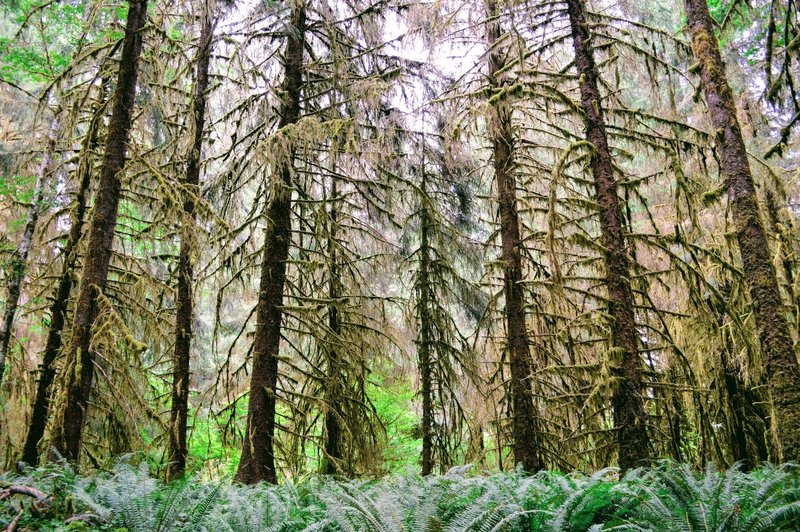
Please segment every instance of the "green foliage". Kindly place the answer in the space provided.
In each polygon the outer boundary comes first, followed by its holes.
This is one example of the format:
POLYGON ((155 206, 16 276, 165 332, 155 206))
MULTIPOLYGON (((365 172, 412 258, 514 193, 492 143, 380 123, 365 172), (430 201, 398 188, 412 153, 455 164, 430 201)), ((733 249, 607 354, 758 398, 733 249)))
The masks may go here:
POLYGON ((6 175, 0 176, 0 196, 7 196, 10 200, 20 202, 31 202, 34 193, 33 191, 36 179, 35 175, 15 175, 6 175))
MULTIPOLYGON (((800 478, 796 468, 768 466, 748 474, 735 467, 723 473, 710 467, 701 475, 684 465, 664 461, 653 469, 633 471, 620 481, 612 468, 590 475, 543 472, 530 477, 521 472, 469 476, 469 467, 455 468, 444 476, 393 476, 377 481, 337 481, 324 477, 311 477, 280 485, 241 486, 227 482, 203 484, 191 479, 166 485, 151 477, 145 463, 137 467, 121 462, 110 472, 87 478, 76 476, 69 467, 54 466, 28 471, 25 475, 0 478, 0 485, 12 483, 35 486, 51 496, 50 506, 43 511, 26 513, 20 525, 39 530, 64 529, 64 522, 73 516, 67 530, 163 530, 376 531, 570 531, 607 530, 795 530, 800 522, 800 478)), ((0 526, 5 526, 19 510, 6 500, 0 510, 0 526)))
POLYGON ((44 10, 39 3, 24 1, 8 4, 4 10, 0 10, 0 22, 9 22, 13 28, 2 32, 4 24, 0 25, 0 78, 22 86, 27 86, 48 82, 65 71, 70 66, 73 53, 81 38, 82 19, 84 18, 84 3, 76 2, 53 3, 44 10))
MULTIPOLYGON (((240 449, 226 445, 224 439, 222 430, 216 422, 207 415, 202 415, 190 409, 190 417, 193 421, 188 444, 189 462, 189 469, 199 471, 222 471, 226 474, 233 475, 239 462, 240 449)), ((241 404, 236 407, 242 409, 241 404)))
POLYGON ((630 518, 630 523, 615 528, 628 530, 643 526, 648 529, 676 531, 691 530, 740 530, 755 531, 778 530, 796 530, 800 523, 800 479, 794 466, 777 467, 767 466, 751 474, 744 474, 736 467, 724 472, 719 472, 709 465, 704 475, 697 475, 689 466, 663 462, 656 468, 631 483, 634 489, 630 494, 641 501, 630 518))
POLYGON ((421 449, 421 441, 419 431, 420 417, 410 408, 414 401, 415 392, 410 384, 402 381, 391 383, 371 384, 368 388, 368 394, 387 432, 387 443, 385 451, 385 467, 390 472, 402 472, 410 468, 418 469, 419 454, 421 449))
POLYGON ((145 461, 137 469, 122 465, 117 467, 111 475, 100 475, 77 484, 75 491, 76 503, 87 507, 96 518, 91 519, 113 527, 133 531, 161 531, 196 530, 206 521, 219 496, 221 484, 202 485, 192 480, 184 480, 165 486, 149 476, 145 461))

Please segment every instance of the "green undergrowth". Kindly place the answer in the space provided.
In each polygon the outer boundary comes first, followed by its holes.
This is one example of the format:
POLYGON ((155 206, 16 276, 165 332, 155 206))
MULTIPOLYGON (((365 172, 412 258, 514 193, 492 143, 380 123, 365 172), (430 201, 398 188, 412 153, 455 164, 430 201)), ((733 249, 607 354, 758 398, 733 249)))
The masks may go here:
POLYGON ((182 530, 235 531, 509 531, 659 530, 669 531, 752 530, 800 530, 800 476, 795 466, 766 466, 748 473, 735 468, 720 472, 711 467, 699 473, 684 465, 663 461, 653 468, 631 471, 620 481, 612 468, 591 475, 544 472, 532 476, 521 473, 471 474, 458 467, 446 475, 423 478, 416 476, 393 476, 373 481, 342 481, 314 475, 279 485, 242 486, 228 481, 206 483, 191 479, 167 485, 151 477, 146 465, 134 466, 121 462, 110 471, 90 476, 76 476, 68 466, 53 466, 0 476, 0 492, 12 484, 34 487, 49 497, 44 502, 25 495, 13 495, 0 503, 0 527, 5 528, 19 514, 17 530, 76 530, 178 531, 182 530))

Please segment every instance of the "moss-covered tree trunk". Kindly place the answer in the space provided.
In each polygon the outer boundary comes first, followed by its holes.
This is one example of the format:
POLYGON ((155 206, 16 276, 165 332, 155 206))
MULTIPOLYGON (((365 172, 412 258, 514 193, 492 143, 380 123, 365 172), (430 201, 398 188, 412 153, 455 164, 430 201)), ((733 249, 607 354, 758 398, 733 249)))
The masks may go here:
POLYGON ((330 265, 328 284, 329 291, 328 295, 330 303, 327 308, 330 339, 328 347, 328 384, 326 388, 325 437, 325 459, 323 463, 323 472, 327 474, 334 474, 339 472, 342 456, 342 442, 341 417, 338 406, 341 399, 340 384, 342 377, 339 362, 339 355, 337 346, 341 344, 340 340, 341 328, 337 304, 340 293, 339 287, 341 282, 336 249, 336 235, 338 224, 338 213, 336 205, 337 197, 337 177, 332 174, 330 222, 330 227, 328 235, 328 258, 330 265))
POLYGON ((593 146, 591 166, 605 252, 605 271, 608 296, 608 313, 611 318, 612 362, 617 370, 615 388, 613 396, 614 423, 619 451, 619 466, 623 470, 643 465, 650 452, 650 444, 647 432, 647 418, 644 405, 641 361, 639 357, 633 295, 630 279, 630 256, 626 244, 623 220, 608 142, 598 77, 585 10, 584 0, 567 0, 567 5, 575 57, 575 65, 578 72, 581 103, 586 122, 586 138, 593 146))
POLYGON ((44 435, 49 415, 51 387, 55 377, 54 363, 62 346, 62 335, 66 321, 69 299, 74 283, 74 271, 78 256, 76 248, 82 236, 94 158, 92 154, 96 150, 105 101, 105 80, 101 85, 98 104, 81 148, 83 156, 77 172, 78 178, 78 186, 73 203, 69 232, 62 253, 64 262, 52 303, 50 307, 50 325, 45 346, 43 350, 39 378, 32 408, 31 419, 23 448, 22 461, 30 465, 36 465, 39 459, 38 444, 44 435))
POLYGON ((417 293, 418 317, 418 331, 417 352, 421 383, 422 406, 421 429, 422 437, 421 474, 425 476, 430 474, 434 468, 433 445, 434 432, 433 427, 434 416, 433 407, 434 403, 433 394, 432 369, 432 336, 431 328, 434 324, 431 314, 432 300, 435 296, 432 289, 430 277, 430 271, 432 259, 430 245, 430 223, 429 200, 427 196, 427 178, 423 164, 421 185, 420 226, 419 271, 414 289, 417 293))
MULTIPOLYGON (((504 271, 505 318, 511 378, 510 385, 514 461, 528 471, 539 471, 543 466, 540 451, 539 416, 534 404, 533 391, 533 362, 530 351, 525 308, 525 299, 522 281, 521 241, 516 189, 515 140, 511 118, 511 109, 506 97, 499 97, 492 103, 491 130, 494 170, 500 218, 500 230, 504 271)), ((500 44, 502 36, 498 7, 495 0, 488 0, 489 21, 487 25, 488 42, 491 49, 489 53, 489 83, 495 91, 505 90, 507 84, 502 78, 502 73, 506 66, 506 52, 500 44)))
POLYGON ((130 0, 123 44, 106 145, 100 172, 100 178, 92 212, 88 245, 83 265, 74 315, 71 338, 66 350, 64 369, 65 390, 59 414, 54 420, 52 440, 53 447, 65 458, 75 463, 79 460, 84 422, 93 384, 95 355, 91 349, 92 329, 99 312, 99 297, 105 289, 112 252, 121 188, 119 175, 125 164, 133 114, 139 61, 142 45, 141 31, 147 19, 147 0, 130 0))
POLYGON ((33 241, 33 235, 40 215, 43 196, 51 166, 59 129, 59 123, 57 117, 52 120, 38 171, 33 194, 28 211, 21 241, 6 272, 7 284, 6 304, 2 320, 0 324, 0 383, 2 383, 7 355, 13 328, 13 324, 19 304, 22 286, 27 270, 28 255, 33 241))
MULTIPOLYGON (((329 384, 326 390, 326 403, 327 409, 324 416, 325 432, 325 442, 324 446, 325 458, 323 465, 323 474, 333 474, 339 472, 342 458, 342 432, 340 424, 340 415, 337 402, 340 398, 339 387, 339 373, 338 354, 336 348, 331 345, 329 355, 328 380, 329 384)), ((328 306, 328 324, 332 337, 332 342, 336 342, 341 330, 338 317, 338 311, 334 303, 328 306)), ((335 293, 330 294, 331 302, 336 297, 335 293)))
MULTIPOLYGON (((291 201, 294 148, 276 169, 273 179, 273 195, 267 212, 268 226, 261 270, 259 296, 257 306, 247 424, 240 463, 236 475, 238 482, 253 484, 263 480, 277 484, 274 451, 276 392, 278 377, 278 358, 281 334, 282 309, 291 227, 291 201)), ((303 63, 306 25, 306 7, 301 4, 294 4, 290 19, 292 28, 287 32, 287 43, 284 59, 285 78, 281 90, 282 99, 279 129, 295 123, 300 118, 300 98, 304 67, 303 63)))
POLYGON ((758 330, 762 352, 766 362, 766 374, 774 411, 772 422, 776 429, 782 456, 776 457, 785 461, 800 461, 800 369, 786 318, 787 312, 782 301, 776 274, 771 261, 772 255, 760 216, 756 190, 737 114, 735 99, 728 83, 724 65, 706 0, 684 0, 687 21, 692 40, 692 48, 699 70, 710 119, 716 130, 720 166, 725 179, 744 273, 753 307, 753 320, 758 330))
POLYGON ((196 199, 200 191, 200 178, 206 106, 206 94, 209 84, 209 71, 212 42, 213 17, 207 4, 202 13, 202 25, 199 38, 199 49, 196 62, 192 107, 193 141, 187 164, 186 173, 181 183, 184 189, 183 218, 181 224, 181 237, 178 261, 175 337, 175 343, 173 355, 172 396, 169 438, 169 464, 167 476, 171 480, 184 476, 188 454, 187 441, 188 410, 193 312, 193 267, 195 220, 196 199))
POLYGON ((720 287, 721 300, 707 299, 711 310, 714 314, 721 341, 719 350, 717 386, 721 410, 725 419, 729 446, 733 462, 740 462, 743 470, 749 470, 760 462, 768 459, 766 451, 765 424, 761 422, 767 418, 759 405, 764 402, 758 400, 756 390, 744 383, 736 356, 732 349, 733 343, 729 328, 725 323, 726 311, 725 304, 731 292, 731 286, 726 283, 720 287))
POLYGON ((731 363, 730 354, 724 345, 720 350, 720 366, 723 391, 727 404, 729 425, 728 429, 731 452, 734 462, 742 462, 745 470, 753 466, 753 461, 748 451, 747 442, 747 432, 745 428, 745 422, 746 416, 745 405, 742 400, 743 396, 741 392, 744 386, 736 370, 731 363))

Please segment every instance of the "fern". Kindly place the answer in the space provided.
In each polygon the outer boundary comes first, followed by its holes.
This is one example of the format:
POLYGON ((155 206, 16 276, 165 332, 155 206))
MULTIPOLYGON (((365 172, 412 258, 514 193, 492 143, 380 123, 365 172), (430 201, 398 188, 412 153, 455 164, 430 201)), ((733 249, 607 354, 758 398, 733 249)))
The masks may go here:
MULTIPOLYGON (((437 477, 396 476, 377 481, 335 481, 329 478, 308 477, 294 484, 245 486, 223 482, 203 484, 196 478, 167 485, 151 477, 146 464, 134 467, 122 460, 109 472, 89 477, 76 476, 68 466, 56 465, 0 476, 0 486, 13 483, 30 485, 50 495, 52 505, 38 514, 27 513, 19 525, 38 530, 63 529, 63 521, 76 514, 85 516, 92 528, 137 531, 201 531, 336 532, 420 532, 645 531, 784 531, 800 529, 800 477, 795 466, 769 466, 747 473, 737 467, 721 472, 710 466, 700 474, 687 466, 666 461, 653 468, 631 471, 618 481, 613 468, 590 475, 543 472, 530 476, 518 471, 487 476, 448 475, 437 477)), ((20 507, 4 500, 0 504, 0 525, 7 526, 20 507)))
POLYGON ((110 476, 97 476, 87 483, 76 486, 75 495, 77 500, 91 510, 102 521, 111 526, 122 527, 130 531, 155 532, 200 530, 212 511, 222 489, 222 484, 201 485, 194 479, 177 482, 167 487, 150 477, 147 464, 143 462, 136 470, 123 463, 117 464, 110 476))
POLYGON ((630 529, 629 525, 648 525, 654 529, 682 531, 689 530, 794 530, 800 526, 800 516, 798 478, 791 465, 780 468, 768 466, 758 472, 746 474, 736 466, 723 473, 716 471, 709 464, 704 475, 699 477, 687 466, 664 462, 643 476, 636 491, 645 499, 639 510, 629 518, 627 525, 617 529, 630 529))

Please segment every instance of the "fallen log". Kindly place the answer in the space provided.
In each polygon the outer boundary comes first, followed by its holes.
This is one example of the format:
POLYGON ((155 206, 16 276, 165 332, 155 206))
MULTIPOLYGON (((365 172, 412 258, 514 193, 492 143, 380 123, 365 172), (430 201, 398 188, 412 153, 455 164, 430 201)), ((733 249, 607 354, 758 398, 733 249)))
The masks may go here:
POLYGON ((15 495, 25 495, 36 499, 36 502, 42 504, 46 505, 50 503, 48 496, 43 492, 35 488, 29 486, 14 484, 0 490, 0 501, 6 500, 15 495))
POLYGON ((73 522, 80 521, 90 521, 98 519, 102 519, 98 515, 91 513, 83 513, 81 514, 77 514, 70 517, 64 521, 65 524, 69 524, 73 522))

